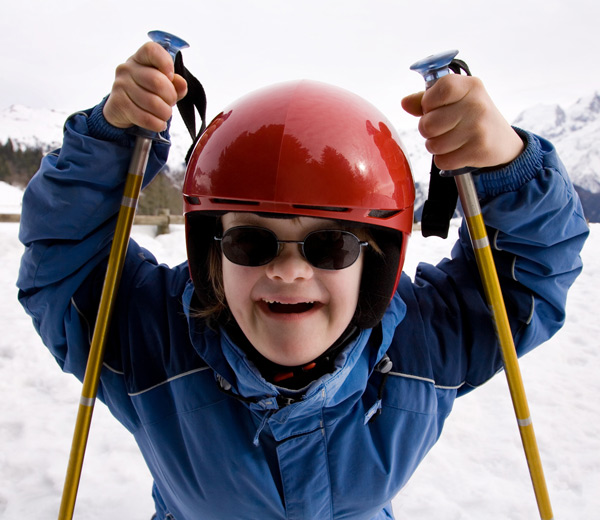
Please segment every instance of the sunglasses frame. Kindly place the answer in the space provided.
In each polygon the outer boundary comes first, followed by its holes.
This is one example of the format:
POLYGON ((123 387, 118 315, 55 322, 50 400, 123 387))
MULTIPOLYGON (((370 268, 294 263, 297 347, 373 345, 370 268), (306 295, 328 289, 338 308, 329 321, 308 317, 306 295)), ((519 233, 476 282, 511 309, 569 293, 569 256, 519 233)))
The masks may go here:
POLYGON ((298 244, 303 258, 314 268, 324 270, 329 270, 333 271, 346 269, 355 263, 359 259, 362 248, 371 245, 366 241, 362 241, 353 233, 349 231, 341 229, 319 229, 309 232, 301 241, 293 240, 280 240, 273 231, 267 228, 259 226, 236 226, 229 229, 220 235, 216 235, 212 238, 220 243, 220 250, 226 258, 234 264, 246 267, 258 267, 266 265, 274 260, 280 254, 284 244, 298 244), (313 264, 306 254, 304 246, 307 239, 312 235, 324 232, 335 232, 350 236, 354 238, 359 247, 358 253, 351 263, 340 268, 333 268, 319 267, 313 264), (238 229, 258 230, 262 232, 266 232, 273 237, 277 245, 277 250, 276 254, 265 262, 255 265, 248 265, 239 263, 230 258, 225 252, 223 248, 223 240, 227 234, 234 230, 240 230, 238 229))

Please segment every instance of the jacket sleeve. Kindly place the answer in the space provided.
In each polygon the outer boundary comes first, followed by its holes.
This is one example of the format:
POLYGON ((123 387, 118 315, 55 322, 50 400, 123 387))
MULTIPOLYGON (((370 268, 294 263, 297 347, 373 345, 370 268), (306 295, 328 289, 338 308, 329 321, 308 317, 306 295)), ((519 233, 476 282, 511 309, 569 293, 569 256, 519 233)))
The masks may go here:
MULTIPOLYGON (((28 185, 24 195, 19 238, 25 246, 17 282, 19 299, 32 320, 43 341, 65 371, 74 373, 81 378, 87 361, 87 350, 80 348, 67 349, 67 329, 77 330, 80 335, 88 334, 82 327, 76 325, 80 318, 71 300, 78 288, 107 260, 135 138, 120 130, 110 126, 103 118, 101 104, 93 109, 75 114, 66 121, 62 148, 45 156, 39 170, 28 185)), ((149 159, 144 184, 148 183, 165 164, 168 152, 168 144, 154 144, 149 159)), ((69 344, 89 346, 89 338, 82 338, 80 342, 69 339, 69 344)), ((129 255, 133 254, 131 245, 129 255)))
MULTIPOLYGON (((519 130, 520 135, 527 143, 525 151, 514 162, 499 170, 480 173, 474 177, 506 305, 518 355, 523 355, 552 336, 564 323, 567 292, 583 267, 579 254, 588 233, 588 228, 578 196, 552 144, 542 138, 519 130)), ((396 337, 419 337, 428 353, 411 357, 414 365, 416 359, 428 359, 421 367, 403 367, 409 372, 417 371, 444 387, 457 388, 460 394, 488 380, 502 367, 502 361, 491 318, 484 296, 467 228, 464 221, 450 259, 445 259, 436 266, 420 264, 413 283, 405 277, 399 287, 401 297, 406 304, 407 314, 397 330, 396 337)))

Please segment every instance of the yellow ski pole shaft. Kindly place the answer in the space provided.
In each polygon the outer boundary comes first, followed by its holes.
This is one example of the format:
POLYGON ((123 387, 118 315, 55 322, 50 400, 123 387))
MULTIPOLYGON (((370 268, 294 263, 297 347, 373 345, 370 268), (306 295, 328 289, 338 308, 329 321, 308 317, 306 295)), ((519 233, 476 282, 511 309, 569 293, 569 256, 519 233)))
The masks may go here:
POLYGON ((59 515, 59 520, 72 519, 93 412, 105 350, 106 339, 127 249, 133 220, 152 139, 137 137, 136 142, 119 213, 100 301, 95 328, 92 339, 79 405, 59 515))
MULTIPOLYGON (((71 520, 73 516, 96 397, 98 390, 107 336, 126 255, 137 204, 152 144, 156 137, 153 133, 141 130, 136 140, 126 179, 125 186, 109 257, 105 279, 101 294, 96 322, 90 347, 90 351, 84 377, 67 470, 58 517, 59 520, 71 520)), ((177 37, 161 31, 154 31, 148 34, 152 40, 162 45, 174 58, 178 50, 187 47, 187 43, 177 37)))
POLYGON ((519 366, 515 347, 496 269, 490 245, 471 173, 465 173, 455 177, 458 190, 486 298, 491 311, 502 353, 506 376, 521 438, 526 457, 541 520, 551 520, 553 516, 551 505, 532 421, 519 366))
MULTIPOLYGON (((538 447, 517 357, 516 351, 501 289, 474 182, 471 174, 472 168, 465 168, 457 172, 451 172, 454 176, 474 252, 486 299, 491 312, 502 354, 507 381, 533 486, 541 520, 553 520, 553 514, 538 447)), ((427 88, 431 87, 439 78, 449 73, 448 67, 458 51, 451 51, 426 58, 412 65, 411 69, 421 73, 425 80, 427 88)))

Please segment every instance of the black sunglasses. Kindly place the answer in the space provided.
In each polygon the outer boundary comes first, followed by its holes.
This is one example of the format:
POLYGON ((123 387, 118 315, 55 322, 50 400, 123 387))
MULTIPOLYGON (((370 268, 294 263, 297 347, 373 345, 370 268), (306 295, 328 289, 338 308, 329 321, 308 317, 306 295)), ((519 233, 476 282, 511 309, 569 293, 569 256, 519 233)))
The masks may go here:
POLYGON ((261 266, 270 262, 280 254, 283 244, 290 243, 298 244, 301 253, 306 260, 314 267, 327 270, 340 270, 350 266, 359 258, 361 247, 368 246, 368 242, 364 242, 349 231, 339 230, 316 230, 309 233, 302 241, 284 240, 279 240, 271 230, 265 228, 252 226, 239 226, 228 229, 222 236, 215 236, 214 240, 221 242, 221 249, 226 258, 234 264, 245 266, 261 266))

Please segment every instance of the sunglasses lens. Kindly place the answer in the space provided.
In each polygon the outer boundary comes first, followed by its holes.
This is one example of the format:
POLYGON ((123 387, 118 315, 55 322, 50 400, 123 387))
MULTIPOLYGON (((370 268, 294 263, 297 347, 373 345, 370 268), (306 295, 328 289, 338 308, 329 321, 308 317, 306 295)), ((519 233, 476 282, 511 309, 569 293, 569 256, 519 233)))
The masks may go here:
POLYGON ((361 244, 358 238, 350 232, 335 230, 321 230, 310 233, 305 239, 304 244, 304 253, 308 261, 314 266, 321 269, 336 270, 343 269, 353 264, 357 259, 360 253, 361 244))
MULTIPOLYGON (((361 249, 361 241, 350 232, 337 230, 318 230, 308 234, 303 243, 303 253, 307 261, 316 268, 328 270, 337 270, 349 267, 357 260, 361 249)), ((265 265, 271 261, 279 254, 279 244, 276 235, 268 229, 249 226, 233 227, 225 232, 221 240, 222 252, 229 261, 239 265, 253 267, 265 265)))
POLYGON ((278 249, 277 239, 275 235, 267 229, 250 227, 238 227, 229 229, 223 236, 221 242, 222 250, 227 259, 234 263, 239 265, 252 267, 264 265, 276 257, 278 249))

